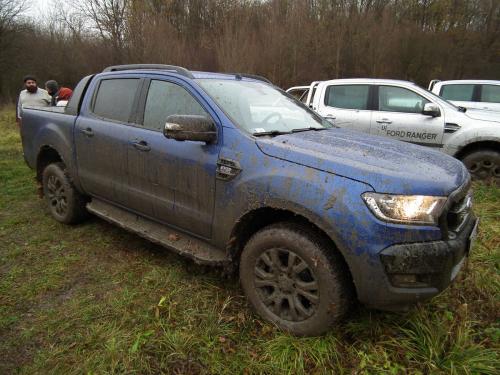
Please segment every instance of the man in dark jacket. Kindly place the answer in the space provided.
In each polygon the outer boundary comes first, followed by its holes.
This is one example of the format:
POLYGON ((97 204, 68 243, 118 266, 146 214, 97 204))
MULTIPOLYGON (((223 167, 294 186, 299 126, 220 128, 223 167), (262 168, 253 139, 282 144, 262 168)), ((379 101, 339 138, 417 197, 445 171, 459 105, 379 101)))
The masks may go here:
POLYGON ((68 88, 64 87, 59 87, 58 83, 54 80, 50 80, 45 83, 45 85, 46 89, 50 96, 52 97, 51 106, 56 106, 59 101, 67 101, 71 98, 72 92, 72 90, 68 88))

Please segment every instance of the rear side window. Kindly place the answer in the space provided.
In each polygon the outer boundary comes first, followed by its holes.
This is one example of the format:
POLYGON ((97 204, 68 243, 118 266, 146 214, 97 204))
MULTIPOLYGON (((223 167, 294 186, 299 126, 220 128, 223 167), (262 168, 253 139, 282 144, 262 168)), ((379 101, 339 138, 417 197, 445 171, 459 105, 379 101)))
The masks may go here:
POLYGON ((429 102, 428 100, 416 93, 410 90, 404 88, 389 86, 379 86, 379 104, 378 109, 382 111, 412 113, 422 113, 425 104, 429 102))
POLYGON ((335 85, 327 87, 325 98, 325 105, 332 107, 338 108, 351 109, 364 110, 368 109, 369 87, 368 85, 335 85))
POLYGON ((145 107, 143 127, 153 130, 163 131, 167 118, 171 115, 198 115, 208 117, 209 116, 199 103, 195 100, 191 94, 182 87, 173 83, 162 81, 152 80, 149 88, 145 107))
POLYGON ((128 122, 131 114, 135 96, 139 85, 139 79, 107 79, 101 81, 94 103, 93 113, 100 117, 121 122, 128 122))
POLYGON ((444 99, 448 100, 457 101, 473 101, 474 85, 472 84, 456 84, 458 85, 452 84, 454 85, 444 85, 441 90, 441 95, 444 99))
POLYGON ((482 85, 481 98, 481 102, 500 103, 500 85, 482 85))

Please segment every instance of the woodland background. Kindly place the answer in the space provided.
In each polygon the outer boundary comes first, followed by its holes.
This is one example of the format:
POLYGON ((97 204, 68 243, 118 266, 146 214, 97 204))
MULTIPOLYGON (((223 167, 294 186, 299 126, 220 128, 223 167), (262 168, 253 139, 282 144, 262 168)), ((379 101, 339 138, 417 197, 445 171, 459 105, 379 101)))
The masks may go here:
POLYGON ((431 79, 500 78, 500 0, 218 0, 113 0, 47 1, 46 15, 41 19, 26 16, 25 10, 31 5, 27 0, 0 0, 0 102, 13 101, 21 88, 23 75, 30 73, 37 75, 41 84, 48 79, 56 79, 61 84, 73 87, 82 76, 102 70, 105 66, 124 63, 164 63, 180 65, 195 70, 256 73, 264 75, 283 88, 298 84, 307 84, 314 80, 351 77, 379 77, 411 80, 425 87, 431 79))

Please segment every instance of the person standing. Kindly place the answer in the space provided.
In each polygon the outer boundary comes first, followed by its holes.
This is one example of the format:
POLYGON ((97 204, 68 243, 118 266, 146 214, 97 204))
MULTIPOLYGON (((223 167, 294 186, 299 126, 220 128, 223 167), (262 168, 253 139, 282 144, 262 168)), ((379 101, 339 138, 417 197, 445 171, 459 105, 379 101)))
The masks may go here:
POLYGON ((45 83, 45 87, 52 99, 50 105, 52 106, 56 106, 59 101, 67 101, 71 98, 72 92, 72 90, 68 88, 64 87, 59 87, 58 82, 54 80, 50 80, 45 83))
POLYGON ((28 75, 23 78, 25 89, 20 92, 18 99, 16 117, 16 121, 19 126, 22 118, 22 111, 23 107, 28 106, 49 106, 51 101, 51 97, 46 90, 37 87, 37 78, 31 75, 28 75))

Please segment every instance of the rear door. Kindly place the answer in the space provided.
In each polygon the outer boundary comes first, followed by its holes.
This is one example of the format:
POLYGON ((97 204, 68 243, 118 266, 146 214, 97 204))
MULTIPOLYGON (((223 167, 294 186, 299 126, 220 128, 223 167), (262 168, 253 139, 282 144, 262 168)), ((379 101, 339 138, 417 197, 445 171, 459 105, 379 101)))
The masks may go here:
POLYGON ((75 137, 76 156, 80 180, 86 192, 106 200, 122 205, 126 205, 128 198, 127 155, 127 148, 131 121, 137 101, 141 79, 127 76, 119 76, 111 79, 102 79, 95 82, 93 98, 77 119, 75 137))
POLYGON ((330 85, 325 88, 325 92, 323 100, 319 104, 318 113, 336 125, 343 128, 347 128, 364 132, 370 132, 372 112, 369 108, 370 90, 370 85, 364 84, 339 84, 337 85, 330 85))
POLYGON ((181 141, 164 138, 163 129, 169 115, 203 115, 216 120, 215 116, 205 104, 201 97, 181 80, 173 78, 168 80, 154 79, 146 82, 144 93, 140 106, 143 110, 140 128, 134 128, 129 134, 128 161, 132 194, 145 209, 147 214, 157 220, 202 237, 209 238, 211 233, 215 194, 215 176, 219 151, 219 144, 206 144, 201 142, 181 141))
POLYGON ((376 107, 378 110, 373 112, 373 120, 371 130, 372 134, 429 146, 442 147, 442 139, 444 132, 444 112, 438 117, 427 116, 422 114, 424 105, 430 101, 417 93, 409 89, 400 87, 385 85, 377 86, 376 95, 377 100, 376 107))
POLYGON ((500 85, 486 84, 482 84, 480 90, 480 103, 478 103, 478 108, 483 109, 496 111, 500 111, 500 85))

